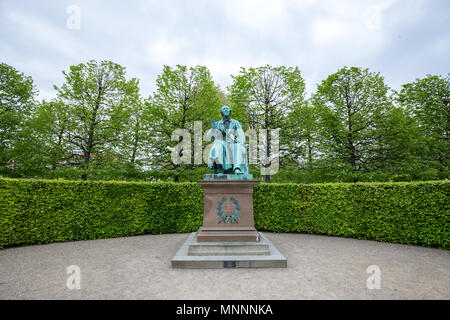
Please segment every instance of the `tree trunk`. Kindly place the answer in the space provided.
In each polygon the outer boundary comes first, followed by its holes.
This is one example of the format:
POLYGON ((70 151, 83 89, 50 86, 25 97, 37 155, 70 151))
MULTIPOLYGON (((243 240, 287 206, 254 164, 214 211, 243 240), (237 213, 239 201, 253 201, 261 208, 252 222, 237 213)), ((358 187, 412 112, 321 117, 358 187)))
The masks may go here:
MULTIPOLYGON (((64 132, 64 128, 61 128, 58 135, 57 150, 59 151, 61 150, 62 140, 64 132)), ((54 160, 53 158, 52 169, 50 170, 55 170, 58 165, 61 165, 61 154, 57 154, 57 156, 54 160)))
POLYGON ((354 170, 356 166, 356 152, 353 141, 353 126, 351 116, 351 106, 349 102, 347 102, 347 110, 348 130, 348 140, 349 156, 349 161, 352 168, 354 170))
POLYGON ((308 156, 308 165, 310 172, 312 169, 312 147, 311 138, 309 135, 307 139, 308 156))
MULTIPOLYGON (((266 159, 270 158, 271 150, 270 151, 271 143, 271 138, 269 134, 270 119, 269 116, 270 109, 269 101, 265 101, 265 108, 266 106, 265 115, 265 128, 263 128, 267 131, 265 132, 266 136, 266 152, 265 159, 266 159)), ((265 175, 264 178, 264 182, 269 183, 270 183, 271 179, 271 175, 265 175)), ((271 161, 269 164, 265 163, 264 166, 271 166, 271 161)))
POLYGON ((135 168, 136 157, 139 141, 139 123, 138 121, 137 126, 135 132, 134 140, 133 145, 132 156, 132 160, 133 168, 135 168))
MULTIPOLYGON (((101 95, 99 93, 99 97, 94 109, 89 129, 89 134, 88 138, 87 147, 84 156, 84 161, 83 168, 86 169, 89 165, 92 152, 94 144, 94 138, 95 128, 97 124, 96 121, 97 113, 100 106, 100 97, 101 95)), ((81 177, 82 180, 87 180, 87 174, 83 174, 81 177)))

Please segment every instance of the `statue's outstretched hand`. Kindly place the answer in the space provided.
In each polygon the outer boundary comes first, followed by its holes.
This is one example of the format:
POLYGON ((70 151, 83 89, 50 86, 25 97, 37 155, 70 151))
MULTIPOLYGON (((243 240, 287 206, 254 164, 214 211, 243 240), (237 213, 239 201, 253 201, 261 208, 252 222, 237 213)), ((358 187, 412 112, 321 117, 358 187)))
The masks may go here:
POLYGON ((215 129, 217 129, 217 123, 216 123, 214 118, 213 118, 210 123, 212 128, 215 129))

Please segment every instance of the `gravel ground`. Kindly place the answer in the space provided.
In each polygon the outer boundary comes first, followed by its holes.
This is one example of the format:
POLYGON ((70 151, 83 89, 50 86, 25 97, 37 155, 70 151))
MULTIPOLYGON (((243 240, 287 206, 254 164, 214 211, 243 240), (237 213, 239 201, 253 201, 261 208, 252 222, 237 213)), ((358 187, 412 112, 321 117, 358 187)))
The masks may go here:
POLYGON ((209 299, 237 300, 242 299, 435 299, 450 299, 450 251, 411 246, 315 235, 264 233, 288 260, 288 269, 172 269, 170 263, 172 257, 187 238, 189 234, 148 235, 133 237, 51 244, 4 249, 0 250, 0 299, 209 299), (81 274, 80 289, 70 290, 66 285, 69 275, 66 269, 72 265, 79 266, 81 274), (370 265, 377 265, 381 273, 381 289, 367 289, 367 279, 372 275, 366 272, 370 265))

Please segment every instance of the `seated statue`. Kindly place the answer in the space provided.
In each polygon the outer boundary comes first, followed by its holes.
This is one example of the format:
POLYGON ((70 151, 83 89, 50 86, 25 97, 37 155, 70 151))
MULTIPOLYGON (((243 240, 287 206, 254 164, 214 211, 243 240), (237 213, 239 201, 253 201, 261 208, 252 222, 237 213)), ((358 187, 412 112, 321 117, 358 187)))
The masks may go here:
POLYGON ((213 119, 211 123, 213 131, 211 135, 214 140, 208 159, 208 166, 213 169, 215 174, 229 174, 249 176, 247 154, 245 145, 246 139, 240 122, 234 119, 230 118, 231 114, 231 109, 227 106, 223 106, 220 111, 223 118, 217 122, 213 119))

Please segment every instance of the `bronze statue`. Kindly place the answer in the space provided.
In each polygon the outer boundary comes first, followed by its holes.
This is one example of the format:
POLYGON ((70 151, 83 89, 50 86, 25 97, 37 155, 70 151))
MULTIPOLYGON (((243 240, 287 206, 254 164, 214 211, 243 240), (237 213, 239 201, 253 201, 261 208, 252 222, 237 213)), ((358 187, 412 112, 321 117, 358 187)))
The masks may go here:
POLYGON ((246 146, 245 147, 246 138, 240 122, 231 118, 231 109, 227 106, 223 106, 220 111, 221 111, 222 119, 216 123, 214 119, 211 122, 212 130, 212 136, 214 142, 209 155, 208 162, 208 166, 213 169, 215 174, 228 174, 249 176, 249 173, 246 146))

